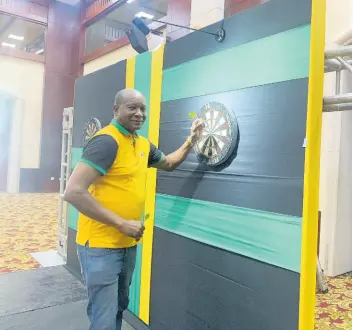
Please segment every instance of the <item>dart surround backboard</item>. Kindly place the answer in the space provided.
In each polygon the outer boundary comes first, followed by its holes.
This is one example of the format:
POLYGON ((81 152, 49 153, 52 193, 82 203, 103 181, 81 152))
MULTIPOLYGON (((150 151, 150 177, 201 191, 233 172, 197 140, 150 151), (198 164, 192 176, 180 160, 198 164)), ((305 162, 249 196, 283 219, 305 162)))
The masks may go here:
POLYGON ((198 117, 204 121, 205 127, 201 138, 194 148, 197 158, 199 162, 211 167, 215 167, 227 161, 237 145, 238 139, 238 126, 236 117, 233 111, 227 108, 220 102, 211 101, 203 106, 200 110, 198 117))

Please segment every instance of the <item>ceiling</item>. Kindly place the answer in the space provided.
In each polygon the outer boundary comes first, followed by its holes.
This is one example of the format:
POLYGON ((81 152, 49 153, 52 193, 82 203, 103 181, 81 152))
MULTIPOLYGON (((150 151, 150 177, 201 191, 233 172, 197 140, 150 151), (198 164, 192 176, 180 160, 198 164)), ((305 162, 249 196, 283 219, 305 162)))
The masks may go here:
MULTIPOLYGON (((75 6, 80 4, 80 0, 57 0, 57 1, 70 5, 75 6)), ((90 3, 93 2, 95 1, 90 1, 90 3)))
MULTIPOLYGON (((0 14, 0 45, 4 42, 12 44, 15 44, 15 49, 24 50, 32 47, 31 53, 39 49, 33 46, 35 44, 43 39, 44 41, 45 26, 31 22, 10 16, 2 14, 0 14), (23 40, 17 40, 9 38, 10 34, 18 36, 23 37, 23 40)), ((43 46, 38 47, 44 47, 43 46)))
MULTIPOLYGON (((129 9, 140 7, 150 8, 152 10, 159 11, 165 14, 167 12, 168 0, 135 0, 130 3, 126 3, 127 6, 128 4, 131 8, 129 9)), ((80 4, 80 0, 56 0, 70 5, 71 5, 75 6, 80 4)), ((87 6, 88 5, 89 5, 95 1, 96 0, 84 0, 87 6)), ((34 1, 48 1, 46 0, 31 0, 34 1)))

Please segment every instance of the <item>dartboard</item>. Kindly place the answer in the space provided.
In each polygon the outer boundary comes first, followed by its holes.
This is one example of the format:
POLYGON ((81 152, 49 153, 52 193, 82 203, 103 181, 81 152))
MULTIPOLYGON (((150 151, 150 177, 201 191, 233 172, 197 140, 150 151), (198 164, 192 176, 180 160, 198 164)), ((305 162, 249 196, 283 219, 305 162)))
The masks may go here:
POLYGON ((210 102, 201 108, 199 117, 204 121, 206 125, 201 138, 194 148, 199 162, 209 166, 216 166, 225 162, 233 152, 237 143, 238 135, 238 126, 236 118, 233 112, 229 110, 222 104, 218 102, 210 102))
POLYGON ((85 125, 83 135, 83 141, 84 145, 102 128, 100 121, 97 118, 93 117, 89 119, 88 119, 85 125))

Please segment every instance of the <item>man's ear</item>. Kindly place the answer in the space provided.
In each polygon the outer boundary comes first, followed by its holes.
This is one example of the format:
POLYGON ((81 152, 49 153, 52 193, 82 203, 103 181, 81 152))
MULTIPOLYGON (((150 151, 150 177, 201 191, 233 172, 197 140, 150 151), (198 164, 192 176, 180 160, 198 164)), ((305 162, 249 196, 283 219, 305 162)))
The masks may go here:
POLYGON ((115 103, 113 107, 114 111, 114 114, 117 114, 119 108, 115 103))

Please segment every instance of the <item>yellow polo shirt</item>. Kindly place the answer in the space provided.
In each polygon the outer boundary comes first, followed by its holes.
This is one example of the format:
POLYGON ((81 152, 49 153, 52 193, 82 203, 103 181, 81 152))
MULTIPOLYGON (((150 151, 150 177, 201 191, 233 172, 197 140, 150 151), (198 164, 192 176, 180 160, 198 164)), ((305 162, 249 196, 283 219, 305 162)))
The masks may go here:
MULTIPOLYGON (((115 213, 126 220, 142 220, 145 202, 146 179, 148 166, 162 158, 163 154, 145 138, 136 134, 132 135, 117 122, 114 119, 111 124, 101 130, 92 138, 84 149, 81 161, 86 163, 98 170, 102 174, 89 188, 89 192, 101 205, 115 213), (154 153, 150 153, 152 147, 154 153)), ((136 239, 125 236, 117 229, 90 218, 80 212, 78 221, 77 244, 84 246, 88 241, 90 247, 109 248, 125 248, 133 246, 137 244, 136 239)))

